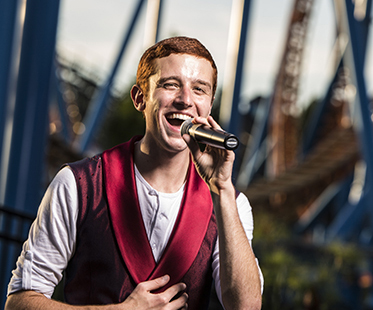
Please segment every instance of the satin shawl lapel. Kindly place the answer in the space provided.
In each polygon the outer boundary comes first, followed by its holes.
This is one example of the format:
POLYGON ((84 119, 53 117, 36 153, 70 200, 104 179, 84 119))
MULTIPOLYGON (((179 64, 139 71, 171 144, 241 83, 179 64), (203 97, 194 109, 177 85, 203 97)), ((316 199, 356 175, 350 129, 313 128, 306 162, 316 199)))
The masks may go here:
POLYGON ((189 165, 188 178, 182 203, 174 228, 167 246, 158 264, 156 265, 147 237, 140 210, 134 174, 133 153, 134 143, 142 137, 135 137, 130 141, 102 153, 104 179, 110 213, 114 231, 121 254, 130 274, 136 283, 169 274, 171 278, 168 287, 180 281, 188 270, 196 257, 206 233, 213 209, 209 189, 195 170, 194 165, 189 165))
POLYGON ((124 261, 134 281, 138 283, 146 280, 154 269, 156 264, 148 241, 140 210, 134 174, 133 155, 134 142, 142 137, 135 137, 129 142, 120 145, 103 153, 103 163, 104 179, 111 219, 119 248, 124 261))

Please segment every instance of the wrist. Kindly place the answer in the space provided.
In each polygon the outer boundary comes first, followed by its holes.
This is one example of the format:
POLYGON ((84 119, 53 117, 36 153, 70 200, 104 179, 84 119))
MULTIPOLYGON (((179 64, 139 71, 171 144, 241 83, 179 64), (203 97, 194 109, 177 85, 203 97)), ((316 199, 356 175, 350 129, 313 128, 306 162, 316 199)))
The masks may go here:
POLYGON ((222 194, 224 192, 230 192, 230 191, 234 192, 235 190, 234 186, 231 180, 230 179, 226 180, 222 180, 215 178, 211 178, 208 184, 210 191, 211 192, 218 195, 222 194))

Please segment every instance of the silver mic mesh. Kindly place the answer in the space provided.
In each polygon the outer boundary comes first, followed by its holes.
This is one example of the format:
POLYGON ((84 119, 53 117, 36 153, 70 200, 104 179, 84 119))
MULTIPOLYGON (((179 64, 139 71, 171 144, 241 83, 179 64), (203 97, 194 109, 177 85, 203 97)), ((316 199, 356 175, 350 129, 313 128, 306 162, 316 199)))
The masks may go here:
POLYGON ((189 134, 189 130, 192 125, 193 125, 192 123, 192 119, 188 119, 184 121, 181 126, 180 131, 181 135, 188 134, 189 134))

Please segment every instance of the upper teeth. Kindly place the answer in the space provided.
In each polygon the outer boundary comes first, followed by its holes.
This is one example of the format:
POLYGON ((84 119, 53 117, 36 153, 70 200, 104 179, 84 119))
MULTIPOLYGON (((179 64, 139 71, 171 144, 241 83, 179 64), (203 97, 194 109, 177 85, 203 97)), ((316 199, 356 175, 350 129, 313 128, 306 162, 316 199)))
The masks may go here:
POLYGON ((189 116, 184 114, 180 114, 174 113, 168 116, 169 119, 175 119, 186 120, 192 117, 189 116))

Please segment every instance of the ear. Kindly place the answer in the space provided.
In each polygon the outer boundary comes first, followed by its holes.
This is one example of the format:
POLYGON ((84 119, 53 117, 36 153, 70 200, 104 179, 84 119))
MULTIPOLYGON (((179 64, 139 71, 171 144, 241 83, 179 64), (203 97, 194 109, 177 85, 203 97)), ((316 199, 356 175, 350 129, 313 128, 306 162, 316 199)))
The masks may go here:
POLYGON ((131 98, 133 102, 134 106, 138 111, 143 112, 145 108, 146 105, 145 104, 144 96, 143 92, 139 86, 135 84, 132 88, 130 92, 131 98))

